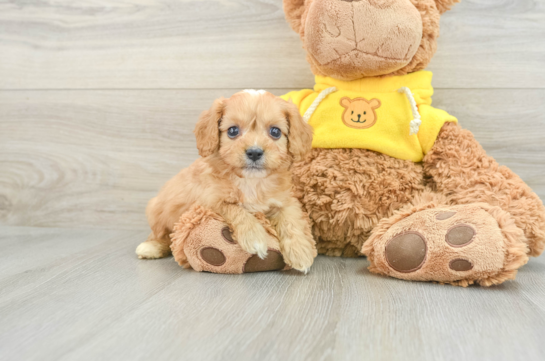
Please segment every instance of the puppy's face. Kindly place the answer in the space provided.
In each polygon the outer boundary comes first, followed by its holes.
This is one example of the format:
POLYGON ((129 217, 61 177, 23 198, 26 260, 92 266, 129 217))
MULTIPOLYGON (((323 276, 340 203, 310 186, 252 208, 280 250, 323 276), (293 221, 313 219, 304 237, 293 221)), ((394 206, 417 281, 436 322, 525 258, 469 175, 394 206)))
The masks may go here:
POLYGON ((217 153, 224 162, 236 170, 238 174, 247 177, 264 177, 274 172, 287 169, 293 161, 301 159, 311 148, 312 134, 312 128, 303 121, 296 107, 292 104, 264 91, 244 91, 234 95, 229 99, 220 99, 216 101, 210 110, 203 113, 195 130, 197 137, 197 145, 202 156, 206 156, 217 153))

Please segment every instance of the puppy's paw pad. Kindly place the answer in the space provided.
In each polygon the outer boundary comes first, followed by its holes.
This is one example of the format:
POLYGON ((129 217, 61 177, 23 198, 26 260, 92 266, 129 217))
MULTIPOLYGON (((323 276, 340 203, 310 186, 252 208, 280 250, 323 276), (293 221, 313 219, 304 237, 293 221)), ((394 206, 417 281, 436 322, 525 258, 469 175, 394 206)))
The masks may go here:
POLYGON ((421 268, 426 259, 427 251, 426 241, 422 235, 416 232, 407 232, 396 236, 387 242, 385 252, 386 261, 387 261, 391 268, 399 272, 406 273, 414 272, 421 268))

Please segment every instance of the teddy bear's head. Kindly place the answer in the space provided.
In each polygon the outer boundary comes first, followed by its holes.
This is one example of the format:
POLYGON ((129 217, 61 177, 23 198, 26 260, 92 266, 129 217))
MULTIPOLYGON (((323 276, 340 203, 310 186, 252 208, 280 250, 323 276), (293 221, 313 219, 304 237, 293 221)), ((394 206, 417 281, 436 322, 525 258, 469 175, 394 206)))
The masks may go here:
POLYGON ((423 69, 427 66, 436 50, 436 43, 439 32, 439 16, 460 0, 283 0, 286 17, 292 27, 301 37, 312 71, 318 75, 324 75, 343 80, 353 80, 365 77, 385 75, 401 75, 423 69))

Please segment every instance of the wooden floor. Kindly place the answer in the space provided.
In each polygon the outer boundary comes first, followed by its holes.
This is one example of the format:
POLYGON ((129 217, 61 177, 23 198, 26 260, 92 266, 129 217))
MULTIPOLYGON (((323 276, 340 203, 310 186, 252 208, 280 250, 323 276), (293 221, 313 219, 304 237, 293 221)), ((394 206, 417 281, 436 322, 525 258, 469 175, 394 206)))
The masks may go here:
POLYGON ((491 289, 472 287, 465 289, 428 283, 412 283, 369 274, 366 260, 319 257, 311 273, 305 276, 295 271, 252 274, 241 276, 200 273, 180 268, 172 258, 152 261, 138 260, 134 255, 134 241, 147 235, 144 231, 93 230, 25 227, 2 227, 0 231, 0 360, 7 360, 372 360, 545 360, 545 259, 535 259, 522 269, 517 280, 491 289))
MULTIPOLYGON (((294 272, 228 276, 202 274, 181 269, 173 260, 138 261, 133 248, 146 237, 145 204, 167 179, 198 158, 192 131, 199 113, 210 106, 214 99, 247 88, 265 88, 277 94, 314 85, 298 36, 287 27, 279 0, 242 0, 0 1, 0 360, 190 359, 195 360, 398 360, 545 360, 545 259, 532 259, 515 281, 490 289, 455 287, 397 281, 368 274, 366 260, 319 258, 307 277, 294 272)), ((438 51, 429 68, 434 71, 434 105, 458 117, 462 125, 473 132, 489 154, 521 176, 545 200, 545 0, 464 0, 443 17, 438 51)))

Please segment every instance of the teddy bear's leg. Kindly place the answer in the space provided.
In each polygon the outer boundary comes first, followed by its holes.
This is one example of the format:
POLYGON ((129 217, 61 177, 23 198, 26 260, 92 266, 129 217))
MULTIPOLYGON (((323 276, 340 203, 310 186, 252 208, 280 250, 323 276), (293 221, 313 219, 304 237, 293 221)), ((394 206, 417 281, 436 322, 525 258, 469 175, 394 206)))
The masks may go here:
POLYGON ((407 280, 420 281, 434 281, 464 286, 476 283, 485 286, 494 285, 515 277, 517 269, 528 261, 524 232, 515 225, 513 218, 500 208, 483 203, 456 206, 440 205, 436 202, 424 202, 415 206, 407 207, 396 215, 381 221, 362 250, 368 257, 371 264, 369 268, 372 272, 407 280))
POLYGON ((330 256, 356 257, 361 255, 360 251, 363 244, 368 238, 380 219, 390 217, 398 209, 411 202, 413 198, 424 190, 422 166, 411 161, 397 159, 376 152, 363 149, 319 149, 314 149, 305 161, 295 164, 293 168, 293 193, 300 201, 311 220, 313 233, 318 253, 330 256))
POLYGON ((182 266, 186 268, 192 268, 197 271, 204 271, 216 273, 235 274, 277 270, 281 270, 286 268, 277 239, 272 236, 267 240, 268 252, 265 260, 243 250, 233 237, 231 229, 220 216, 200 207, 196 207, 183 215, 179 223, 175 227, 175 232, 171 235, 172 243, 171 247, 175 260, 182 266))
POLYGON ((537 195, 515 174, 505 166, 501 166, 491 157, 487 156, 484 150, 469 131, 463 129, 455 123, 445 123, 433 147, 424 159, 424 170, 426 175, 430 176, 433 188, 448 197, 450 204, 468 204, 476 202, 482 202, 499 207, 508 213, 514 219, 515 225, 524 231, 530 256, 539 256, 545 248, 545 207, 537 195))

